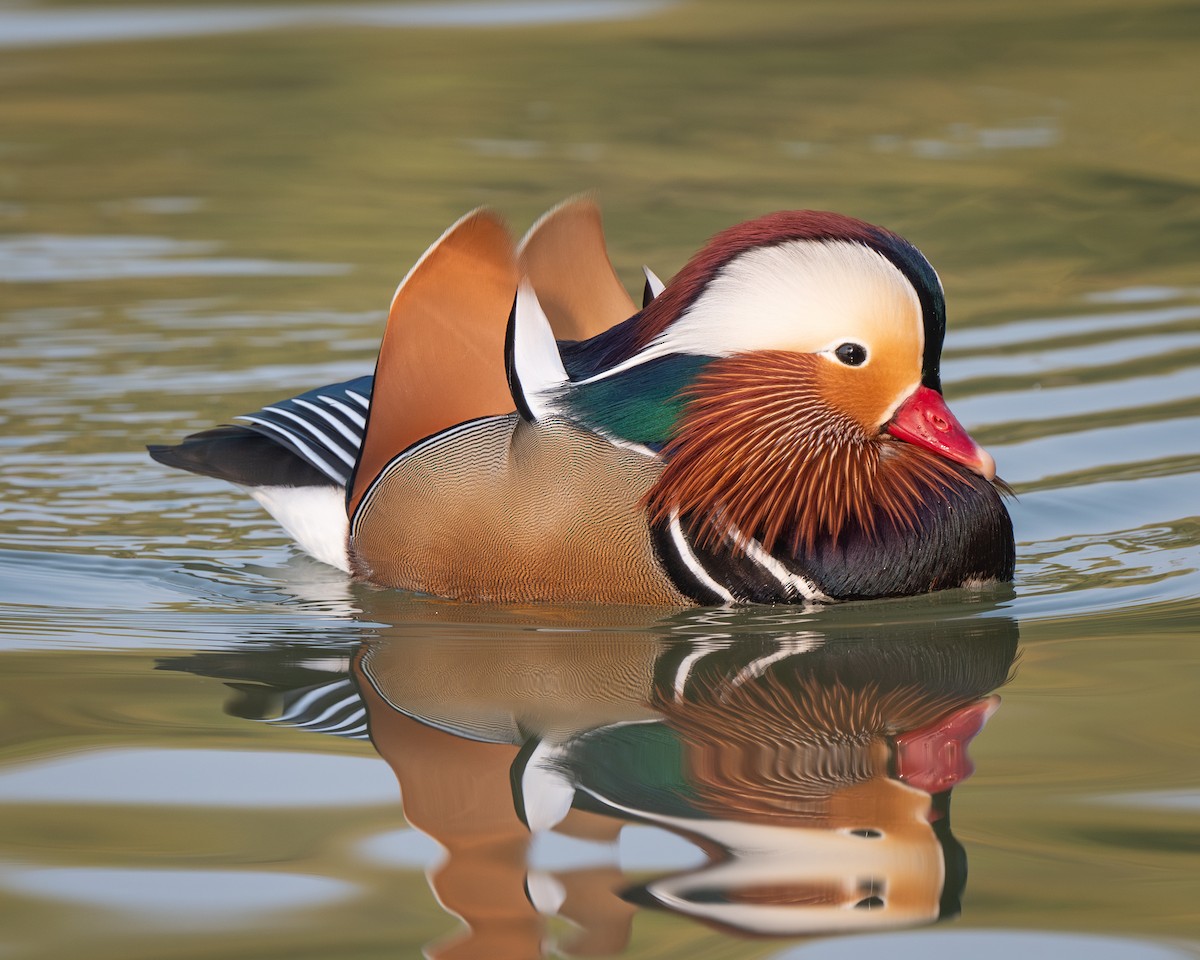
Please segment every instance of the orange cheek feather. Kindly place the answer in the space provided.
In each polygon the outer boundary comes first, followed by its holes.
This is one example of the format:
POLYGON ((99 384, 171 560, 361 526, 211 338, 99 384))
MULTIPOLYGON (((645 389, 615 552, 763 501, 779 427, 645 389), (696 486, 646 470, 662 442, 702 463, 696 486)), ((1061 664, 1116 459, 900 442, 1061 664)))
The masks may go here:
POLYGON ((890 396, 871 384, 872 378, 850 379, 855 370, 840 371, 821 357, 781 351, 764 351, 713 361, 694 384, 678 432, 665 449, 668 464, 645 500, 653 522, 665 522, 676 509, 682 517, 691 514, 704 525, 703 543, 719 542, 731 529, 758 540, 769 553, 783 533, 790 533, 789 549, 811 545, 825 535, 836 539, 849 523, 873 533, 879 523, 911 529, 921 502, 963 482, 947 460, 906 444, 882 444, 878 423, 886 413, 878 398, 890 396), (848 407, 872 426, 864 429, 848 407), (904 448, 892 451, 883 458, 885 445, 904 448), (836 392, 837 406, 824 398, 836 392))
POLYGON ((827 407, 838 412, 858 424, 866 435, 874 435, 887 412, 887 407, 884 398, 896 396, 906 384, 893 382, 897 379, 884 370, 868 368, 858 369, 825 362, 814 364, 813 377, 819 394, 827 407))

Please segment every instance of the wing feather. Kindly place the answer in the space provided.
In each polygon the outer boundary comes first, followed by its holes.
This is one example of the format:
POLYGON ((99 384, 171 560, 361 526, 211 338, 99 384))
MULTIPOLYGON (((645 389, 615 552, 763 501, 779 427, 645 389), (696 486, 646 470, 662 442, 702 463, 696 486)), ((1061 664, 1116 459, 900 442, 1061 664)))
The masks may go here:
POLYGON ((575 197, 550 210, 531 227, 518 248, 518 266, 522 275, 528 277, 549 320, 556 338, 560 340, 586 340, 637 313, 637 308, 617 276, 607 253, 600 211, 596 203, 588 197, 575 197))
POLYGON ((496 214, 480 208, 458 221, 423 256, 404 279, 393 299, 378 360, 364 440, 348 490, 348 511, 352 516, 366 490, 393 457, 414 443, 455 424, 481 416, 504 414, 515 409, 507 382, 503 360, 507 322, 518 282, 512 241, 506 227, 496 214))

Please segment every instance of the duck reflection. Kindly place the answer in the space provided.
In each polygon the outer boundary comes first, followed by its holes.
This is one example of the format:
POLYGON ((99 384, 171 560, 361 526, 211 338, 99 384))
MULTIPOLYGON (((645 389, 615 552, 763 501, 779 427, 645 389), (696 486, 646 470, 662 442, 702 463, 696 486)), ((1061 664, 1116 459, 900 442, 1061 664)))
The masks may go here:
MULTIPOLYGON (((652 693, 661 721, 596 729, 547 752, 541 763, 544 780, 559 777, 573 788, 576 807, 655 824, 695 841, 709 858, 701 868, 654 879, 632 892, 635 900, 748 933, 782 935, 905 926, 956 913, 966 871, 962 851, 949 832, 949 790, 971 772, 965 749, 999 702, 989 691, 1006 678, 1013 652, 975 673, 950 649, 927 644, 822 644, 819 638, 792 637, 774 644, 741 643, 713 652, 682 649, 666 656, 652 693)), ((523 784, 537 784, 527 770, 523 784)))
POLYGON ((972 770, 966 747, 1000 702, 992 692, 1008 679, 1017 650, 1017 627, 1002 616, 874 628, 773 629, 679 637, 704 625, 702 616, 629 632, 481 628, 432 637, 400 624, 354 650, 338 680, 281 691, 261 685, 240 686, 235 712, 322 731, 369 738, 399 779, 405 817, 447 851, 428 879, 441 906, 464 921, 463 933, 429 948, 428 956, 451 958, 613 954, 624 948, 638 907, 668 911, 744 935, 788 936, 914 926, 957 914, 966 876, 966 856, 950 831, 950 793, 972 770), (687 868, 637 874, 621 869, 614 844, 629 823, 652 827, 690 842, 697 856, 687 868), (612 844, 606 862, 559 869, 531 868, 531 848, 557 836, 612 844), (572 933, 558 944, 549 939, 552 916, 569 921, 572 933))

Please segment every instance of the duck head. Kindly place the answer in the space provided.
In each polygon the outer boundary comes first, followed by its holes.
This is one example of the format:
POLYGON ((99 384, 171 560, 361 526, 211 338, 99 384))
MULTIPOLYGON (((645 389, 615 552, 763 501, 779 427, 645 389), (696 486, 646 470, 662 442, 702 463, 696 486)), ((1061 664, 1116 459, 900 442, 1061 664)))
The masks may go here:
POLYGON ((569 412, 612 437, 660 450, 667 466, 646 501, 653 518, 689 517, 709 542, 728 537, 772 551, 781 543, 791 553, 852 532, 865 537, 919 527, 924 503, 957 489, 991 490, 995 463, 958 422, 942 399, 939 368, 946 321, 944 295, 936 273, 919 250, 894 233, 852 218, 816 211, 788 211, 765 216, 720 232, 635 318, 563 354, 573 383, 563 392, 569 412))

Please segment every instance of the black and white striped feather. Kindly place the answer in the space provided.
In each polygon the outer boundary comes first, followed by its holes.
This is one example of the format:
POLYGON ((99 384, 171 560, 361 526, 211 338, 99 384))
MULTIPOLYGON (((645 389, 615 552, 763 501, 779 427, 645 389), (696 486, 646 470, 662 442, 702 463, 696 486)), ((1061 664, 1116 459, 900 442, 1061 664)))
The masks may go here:
POLYGON ((254 413, 235 417, 250 429, 277 442, 343 488, 347 485, 362 445, 373 382, 373 376, 364 376, 352 380, 321 387, 265 407, 254 413))
POLYGON ((370 375, 322 387, 269 405, 253 413, 236 418, 241 424, 222 426, 188 436, 177 445, 149 445, 150 456, 166 465, 237 484, 259 502, 309 554, 348 573, 346 489, 363 442, 373 380, 370 375))
POLYGON ((331 682, 283 693, 280 715, 270 718, 261 718, 260 722, 293 727, 313 732, 338 736, 343 738, 363 740, 370 739, 366 707, 353 681, 347 677, 331 682))

